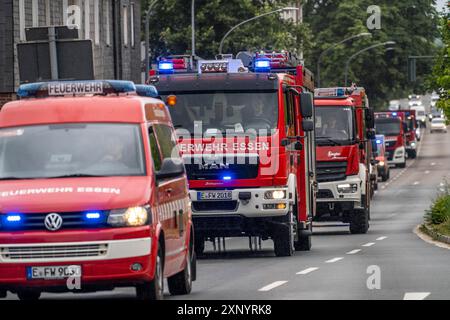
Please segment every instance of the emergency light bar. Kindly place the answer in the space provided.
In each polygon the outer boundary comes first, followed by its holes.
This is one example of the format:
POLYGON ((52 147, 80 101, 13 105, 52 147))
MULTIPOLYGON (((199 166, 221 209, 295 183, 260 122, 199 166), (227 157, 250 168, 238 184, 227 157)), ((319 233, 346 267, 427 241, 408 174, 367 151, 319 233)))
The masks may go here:
POLYGON ((320 97, 345 97, 346 95, 346 90, 343 88, 335 87, 337 88, 321 88, 315 89, 315 96, 320 97))
POLYGON ((172 74, 178 71, 187 71, 187 56, 173 56, 171 57, 161 58, 158 63, 158 70, 160 74, 172 74))
POLYGON ((158 98, 159 98, 159 94, 158 91, 155 86, 149 85, 135 85, 137 95, 145 97, 158 98))
POLYGON ((213 60, 211 61, 205 60, 203 61, 199 61, 198 66, 198 72, 201 73, 227 73, 229 69, 229 64, 228 60, 213 60))
POLYGON ((281 52, 273 52, 269 53, 263 52, 258 52, 254 54, 253 61, 253 66, 254 72, 262 72, 267 73, 272 70, 279 69, 289 69, 294 68, 299 65, 300 65, 299 61, 296 56, 288 52, 283 51, 281 52))
POLYGON ((93 80, 94 81, 66 81, 44 82, 24 84, 19 87, 17 94, 20 99, 41 97, 62 96, 93 95, 98 95, 115 94, 136 92, 136 88, 134 83, 130 81, 110 80, 101 80, 97 81, 93 80))

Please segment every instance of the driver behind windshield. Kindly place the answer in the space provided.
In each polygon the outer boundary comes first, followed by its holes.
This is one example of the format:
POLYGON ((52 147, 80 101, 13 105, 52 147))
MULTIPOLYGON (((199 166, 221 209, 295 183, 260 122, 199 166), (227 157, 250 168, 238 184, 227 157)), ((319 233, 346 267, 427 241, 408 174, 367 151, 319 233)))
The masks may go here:
POLYGON ((323 127, 322 136, 339 139, 346 139, 348 136, 346 129, 342 124, 345 122, 341 121, 337 121, 337 119, 336 115, 332 115, 334 116, 330 116, 325 119, 326 123, 324 123, 323 127))

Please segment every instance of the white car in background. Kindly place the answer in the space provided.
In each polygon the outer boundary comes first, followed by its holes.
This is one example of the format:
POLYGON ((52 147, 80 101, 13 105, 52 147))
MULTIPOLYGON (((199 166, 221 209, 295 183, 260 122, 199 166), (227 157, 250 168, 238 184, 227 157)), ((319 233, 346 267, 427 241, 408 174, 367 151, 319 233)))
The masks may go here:
POLYGON ((443 118, 433 118, 431 122, 430 132, 432 133, 436 131, 441 131, 446 133, 447 131, 446 120, 443 118))

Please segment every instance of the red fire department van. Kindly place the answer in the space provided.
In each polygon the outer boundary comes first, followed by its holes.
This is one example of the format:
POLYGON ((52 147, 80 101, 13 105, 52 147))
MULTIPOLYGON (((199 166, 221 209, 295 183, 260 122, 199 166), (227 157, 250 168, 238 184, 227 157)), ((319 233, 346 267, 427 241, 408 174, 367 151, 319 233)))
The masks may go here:
POLYGON ((193 250, 193 230, 185 169, 180 156, 176 154, 176 139, 169 112, 164 102, 150 97, 158 95, 156 89, 150 86, 137 88, 131 81, 84 81, 80 82, 58 82, 29 84, 21 86, 18 93, 20 100, 6 104, 0 112, 0 296, 5 298, 7 291, 18 294, 20 300, 38 300, 42 292, 88 292, 100 290, 111 290, 116 287, 135 287, 139 299, 163 299, 163 279, 168 277, 169 291, 173 294, 189 294, 196 275, 196 262, 193 250))
POLYGON ((197 253, 203 253, 206 240, 216 241, 226 237, 249 237, 251 246, 253 240, 273 239, 276 256, 291 256, 295 250, 309 250, 311 246, 311 221, 315 211, 315 168, 313 96, 313 75, 299 64, 294 55, 286 52, 276 53, 242 53, 234 60, 230 55, 214 61, 198 61, 195 71, 190 70, 188 61, 166 58, 159 62, 159 75, 150 79, 162 96, 176 95, 178 102, 170 110, 179 139, 180 150, 183 155, 188 174, 195 232, 195 246, 197 253))
POLYGON ((404 168, 406 167, 406 159, 407 155, 406 150, 406 138, 407 126, 398 112, 384 111, 386 112, 375 112, 375 126, 377 134, 381 134, 385 136, 385 141, 388 163, 397 167, 404 168))
POLYGON ((341 221, 349 224, 351 233, 366 233, 369 227, 371 188, 370 171, 371 141, 374 137, 374 118, 373 111, 369 108, 368 99, 364 89, 355 87, 349 88, 320 88, 315 90, 316 135, 317 157, 317 180, 319 184, 319 189, 317 197, 317 210, 316 221, 341 221))

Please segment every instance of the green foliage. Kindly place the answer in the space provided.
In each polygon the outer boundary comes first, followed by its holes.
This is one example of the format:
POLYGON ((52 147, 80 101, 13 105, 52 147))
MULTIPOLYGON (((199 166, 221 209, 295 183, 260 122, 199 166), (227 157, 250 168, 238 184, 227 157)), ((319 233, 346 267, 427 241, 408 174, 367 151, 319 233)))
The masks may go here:
MULTIPOLYGON (((203 58, 213 58, 218 52, 220 42, 222 38, 232 27, 245 20, 270 11, 287 6, 294 1, 284 0, 271 1, 267 0, 195 0, 196 12, 195 16, 196 54, 203 58)), ((295 25, 290 21, 283 20, 279 14, 273 14, 248 23, 235 30, 224 42, 224 53, 235 53, 245 50, 256 50, 265 49, 298 51, 308 46, 311 37, 307 24, 295 25)), ((191 52, 191 0, 160 0, 155 7, 150 19, 150 41, 153 58, 165 54, 183 54, 191 52)))
POLYGON ((450 187, 447 182, 445 188, 444 186, 444 191, 440 193, 433 203, 430 209, 426 211, 425 218, 427 223, 434 225, 438 225, 446 223, 450 221, 450 187))
POLYGON ((437 14, 432 1, 424 0, 383 1, 363 0, 309 0, 305 7, 305 21, 310 24, 314 40, 312 49, 305 54, 308 66, 315 71, 318 55, 331 45, 351 36, 363 32, 371 32, 373 36, 356 39, 339 46, 324 56, 321 65, 321 87, 343 85, 345 64, 349 56, 364 48, 374 44, 392 40, 396 42, 395 51, 386 54, 384 47, 368 51, 355 58, 350 67, 349 80, 367 88, 368 95, 372 106, 379 109, 386 105, 388 100, 396 98, 401 98, 412 92, 422 93, 425 91, 424 80, 431 71, 432 60, 417 60, 417 74, 418 78, 416 83, 409 83, 407 73, 407 57, 413 55, 433 55, 435 51, 434 41, 437 36, 437 14), (366 9, 371 5, 378 5, 381 9, 381 30, 367 30, 366 22, 369 16, 366 9))
POLYGON ((434 67, 432 76, 430 80, 429 87, 439 93, 440 97, 439 101, 437 103, 437 107, 443 110, 447 117, 447 119, 450 119, 450 49, 450 13, 446 16, 441 17, 440 26, 439 30, 441 34, 442 42, 442 47, 440 51, 434 67))

